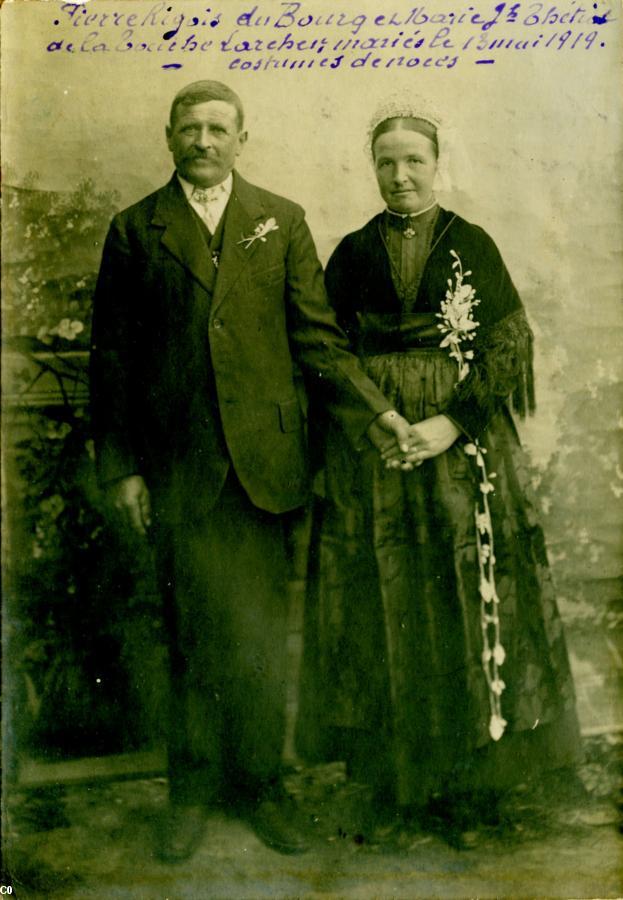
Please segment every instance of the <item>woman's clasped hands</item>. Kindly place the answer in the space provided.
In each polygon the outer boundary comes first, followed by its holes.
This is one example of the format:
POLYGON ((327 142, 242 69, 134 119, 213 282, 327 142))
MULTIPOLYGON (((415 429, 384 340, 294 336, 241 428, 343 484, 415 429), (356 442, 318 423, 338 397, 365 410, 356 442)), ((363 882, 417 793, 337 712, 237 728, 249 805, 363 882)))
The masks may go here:
POLYGON ((443 453, 455 442, 461 432, 453 422, 445 415, 437 415, 410 425, 407 420, 395 411, 391 411, 378 417, 368 430, 368 437, 381 454, 387 469, 399 469, 406 472, 411 471, 425 461, 443 453))

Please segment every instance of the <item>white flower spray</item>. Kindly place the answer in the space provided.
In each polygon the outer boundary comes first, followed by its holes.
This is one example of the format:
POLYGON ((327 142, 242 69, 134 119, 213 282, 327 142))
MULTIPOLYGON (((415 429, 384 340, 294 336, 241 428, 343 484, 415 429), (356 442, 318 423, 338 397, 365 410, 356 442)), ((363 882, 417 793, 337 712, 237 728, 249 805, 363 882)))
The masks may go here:
MULTIPOLYGON (((500 638, 499 601, 495 580, 495 549, 492 522, 488 496, 496 490, 492 482, 497 473, 488 474, 485 461, 486 450, 477 440, 464 444, 464 452, 469 456, 474 457, 480 473, 480 492, 475 504, 474 514, 479 571, 479 588, 481 607, 481 627, 483 640, 482 663, 489 691, 490 710, 489 731, 492 739, 496 741, 502 737, 507 723, 502 714, 501 699, 505 686, 499 671, 505 660, 505 651, 500 638)), ((474 309, 480 302, 473 287, 463 281, 472 271, 464 272, 459 255, 451 249, 455 283, 449 278, 445 298, 441 303, 441 312, 435 315, 442 320, 437 326, 445 336, 440 344, 441 348, 450 347, 449 356, 457 361, 459 382, 465 378, 469 371, 469 362, 474 356, 473 350, 464 350, 461 345, 464 341, 473 341, 479 324, 473 317, 474 309)))
POLYGON ((239 244, 243 244, 245 249, 248 249, 257 239, 264 243, 266 242, 267 236, 270 232, 278 230, 279 228, 275 218, 272 217, 262 223, 258 224, 253 233, 250 235, 237 242, 239 244))

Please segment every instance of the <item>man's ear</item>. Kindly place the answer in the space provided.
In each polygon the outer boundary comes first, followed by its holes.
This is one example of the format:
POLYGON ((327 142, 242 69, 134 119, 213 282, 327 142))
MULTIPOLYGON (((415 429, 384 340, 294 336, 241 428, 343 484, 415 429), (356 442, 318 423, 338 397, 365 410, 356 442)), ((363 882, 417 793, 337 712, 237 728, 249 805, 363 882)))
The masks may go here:
POLYGON ((240 155, 244 146, 247 141, 248 137, 248 133, 246 130, 238 133, 238 146, 237 150, 236 155, 240 155))
POLYGON ((171 126, 167 124, 165 127, 165 132, 168 149, 171 150, 171 142, 172 130, 171 126))

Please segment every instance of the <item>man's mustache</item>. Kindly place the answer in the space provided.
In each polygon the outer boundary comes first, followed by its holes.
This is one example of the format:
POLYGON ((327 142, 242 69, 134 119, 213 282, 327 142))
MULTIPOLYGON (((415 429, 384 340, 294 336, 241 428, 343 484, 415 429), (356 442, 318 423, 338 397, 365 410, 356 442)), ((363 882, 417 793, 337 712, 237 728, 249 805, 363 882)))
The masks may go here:
POLYGON ((217 154, 213 152, 201 151, 194 151, 183 156, 186 161, 198 160, 214 160, 218 158, 217 154))

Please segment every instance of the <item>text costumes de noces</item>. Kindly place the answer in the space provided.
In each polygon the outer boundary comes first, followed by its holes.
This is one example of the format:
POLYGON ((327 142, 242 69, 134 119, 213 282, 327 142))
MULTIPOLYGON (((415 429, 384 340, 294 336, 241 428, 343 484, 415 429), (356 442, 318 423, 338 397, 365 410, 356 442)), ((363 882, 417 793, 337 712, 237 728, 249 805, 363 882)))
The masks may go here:
POLYGON ((175 174, 167 185, 114 217, 106 242, 95 296, 91 371, 92 413, 100 481, 105 483, 140 473, 149 488, 163 584, 173 584, 169 627, 185 685, 174 713, 177 724, 169 750, 170 766, 186 772, 204 767, 210 792, 218 780, 224 754, 214 702, 206 717, 197 710, 225 690, 223 670, 239 685, 237 714, 227 716, 234 722, 235 765, 252 783, 272 778, 279 763, 283 733, 284 656, 286 611, 275 618, 276 635, 265 621, 279 592, 283 604, 283 572, 266 571, 263 599, 260 573, 272 551, 261 546, 275 528, 281 533, 280 515, 303 505, 308 496, 310 476, 304 418, 297 392, 297 366, 301 369, 319 400, 356 447, 375 416, 390 409, 387 400, 360 367, 327 302, 321 267, 301 207, 247 182, 234 170, 232 192, 217 231, 211 236, 191 207, 175 174), (220 636, 211 646, 195 649, 196 664, 189 660, 186 646, 204 626, 220 636), (245 675, 245 658, 226 650, 242 640, 249 658, 265 660, 245 675), (266 648, 250 647, 255 630, 266 634, 266 648), (278 226, 252 241, 246 241, 271 220, 278 226), (222 570, 201 572, 202 567, 221 557, 222 570), (240 544, 247 529, 247 551, 240 544))

